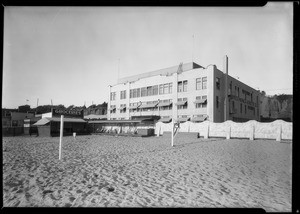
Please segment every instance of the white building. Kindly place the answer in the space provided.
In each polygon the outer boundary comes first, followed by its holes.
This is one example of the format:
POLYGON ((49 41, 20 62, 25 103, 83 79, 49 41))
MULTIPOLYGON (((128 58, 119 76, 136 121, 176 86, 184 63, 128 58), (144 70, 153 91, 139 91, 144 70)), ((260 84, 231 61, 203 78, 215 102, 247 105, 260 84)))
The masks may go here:
MULTIPOLYGON (((166 122, 170 121, 173 114, 176 119, 181 122, 189 120, 197 122, 208 120, 215 122, 222 122, 226 120, 240 121, 255 120, 259 120, 259 92, 229 75, 226 75, 226 71, 222 72, 214 65, 210 65, 205 68, 193 62, 168 68, 119 79, 118 84, 109 87, 109 96, 107 116, 108 120, 124 120, 149 117, 154 117, 166 122), (226 91, 226 78, 227 80, 227 94, 226 91), (224 97, 228 97, 226 103, 224 97)), ((224 67, 226 70, 228 63, 227 55, 224 59, 224 67)))

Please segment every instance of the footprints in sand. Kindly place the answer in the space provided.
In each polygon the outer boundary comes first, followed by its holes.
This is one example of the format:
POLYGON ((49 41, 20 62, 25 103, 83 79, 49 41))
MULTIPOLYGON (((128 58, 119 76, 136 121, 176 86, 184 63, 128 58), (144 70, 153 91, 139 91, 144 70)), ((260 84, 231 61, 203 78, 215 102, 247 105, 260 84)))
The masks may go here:
POLYGON ((90 207, 133 206, 142 207, 157 206, 166 207, 170 206, 179 207, 206 207, 243 206, 254 207, 261 206, 270 210, 288 211, 291 206, 291 176, 284 167, 289 166, 291 159, 282 152, 291 151, 290 144, 280 144, 281 149, 277 149, 274 143, 268 145, 264 142, 239 143, 238 141, 230 140, 225 143, 221 141, 203 141, 188 146, 180 145, 180 149, 170 148, 169 142, 162 138, 133 139, 129 137, 123 138, 115 138, 107 136, 89 136, 90 139, 78 136, 75 143, 72 137, 64 139, 64 146, 63 161, 58 161, 58 143, 57 138, 26 138, 16 137, 4 142, 3 163, 3 198, 4 206, 31 206, 90 207), (245 151, 250 148, 251 153, 245 151))

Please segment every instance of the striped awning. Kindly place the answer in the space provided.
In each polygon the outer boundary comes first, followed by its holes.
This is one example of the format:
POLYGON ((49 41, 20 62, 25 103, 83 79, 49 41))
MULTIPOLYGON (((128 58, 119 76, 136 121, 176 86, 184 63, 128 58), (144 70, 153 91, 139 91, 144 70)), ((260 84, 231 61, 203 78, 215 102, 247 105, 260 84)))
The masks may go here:
POLYGON ((191 118, 187 117, 183 118, 182 116, 182 118, 178 118, 178 120, 176 121, 181 122, 185 122, 189 120, 191 118))
POLYGON ((169 122, 173 119, 169 117, 165 117, 167 118, 162 118, 158 121, 161 122, 169 122))
POLYGON ((197 100, 193 103, 197 104, 199 103, 203 103, 207 102, 207 99, 200 99, 198 100, 197 100))
POLYGON ((159 103, 152 103, 150 104, 143 104, 140 106, 138 107, 141 108, 152 108, 157 107, 155 106, 159 103))
POLYGON ((192 118, 191 120, 194 122, 200 122, 204 121, 207 117, 207 115, 203 115, 201 116, 197 116, 192 118))
POLYGON ((186 101, 180 101, 176 103, 174 104, 176 105, 184 105, 188 102, 186 101))
POLYGON ((169 106, 173 103, 171 102, 161 102, 156 106, 161 107, 165 106, 169 106))

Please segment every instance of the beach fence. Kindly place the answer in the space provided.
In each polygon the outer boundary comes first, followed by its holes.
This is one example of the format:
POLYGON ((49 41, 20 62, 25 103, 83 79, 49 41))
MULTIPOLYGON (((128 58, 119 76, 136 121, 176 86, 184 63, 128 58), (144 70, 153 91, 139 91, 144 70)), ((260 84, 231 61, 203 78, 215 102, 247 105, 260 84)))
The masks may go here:
MULTIPOLYGON (((292 123, 281 120, 277 120, 273 122, 264 123, 253 120, 248 121, 243 123, 235 122, 229 120, 222 123, 217 123, 206 121, 200 123, 196 123, 188 121, 180 124, 179 132, 186 133, 198 133, 198 137, 203 137, 206 139, 210 137, 219 137, 228 139, 233 138, 248 139, 252 140, 257 139, 273 139, 277 141, 286 140, 292 140, 292 123)), ((155 136, 161 136, 165 134, 163 133, 168 133, 172 131, 172 126, 171 122, 169 123, 157 122, 155 125, 155 136)))

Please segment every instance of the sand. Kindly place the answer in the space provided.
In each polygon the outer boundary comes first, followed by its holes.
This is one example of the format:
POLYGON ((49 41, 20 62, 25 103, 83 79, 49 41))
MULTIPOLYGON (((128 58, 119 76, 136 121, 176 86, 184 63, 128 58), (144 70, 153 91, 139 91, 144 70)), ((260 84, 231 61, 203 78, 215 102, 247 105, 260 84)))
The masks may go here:
POLYGON ((269 212, 291 212, 292 170, 292 143, 282 143, 271 140, 207 139, 198 139, 187 136, 178 136, 175 141, 175 146, 171 147, 170 137, 165 136, 143 138, 137 137, 88 135, 90 136, 77 136, 76 140, 71 137, 64 137, 62 160, 58 161, 59 138, 27 136, 3 138, 3 207, 10 207, 219 207, 235 207, 262 208, 269 212))

